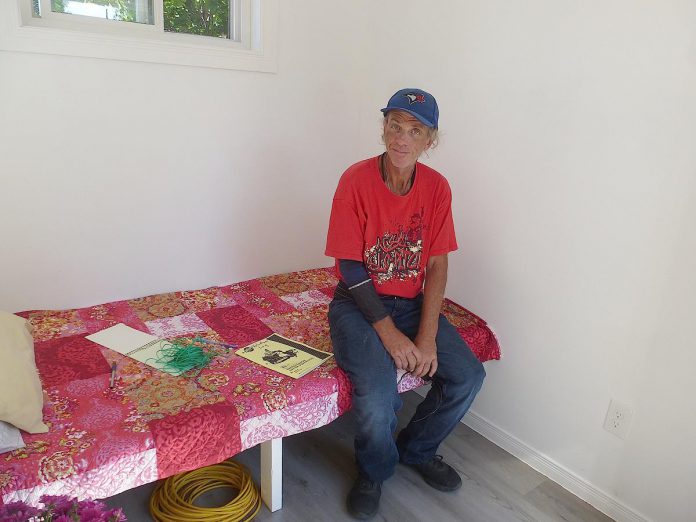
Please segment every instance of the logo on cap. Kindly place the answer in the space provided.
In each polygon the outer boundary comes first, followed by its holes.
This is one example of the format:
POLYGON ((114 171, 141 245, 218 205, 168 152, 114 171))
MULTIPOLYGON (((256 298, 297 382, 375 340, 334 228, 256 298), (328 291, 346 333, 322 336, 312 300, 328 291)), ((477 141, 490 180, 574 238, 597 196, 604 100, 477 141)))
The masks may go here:
POLYGON ((418 103, 425 103, 425 96, 422 94, 411 93, 407 93, 403 95, 409 100, 409 105, 410 105, 417 102, 418 103))

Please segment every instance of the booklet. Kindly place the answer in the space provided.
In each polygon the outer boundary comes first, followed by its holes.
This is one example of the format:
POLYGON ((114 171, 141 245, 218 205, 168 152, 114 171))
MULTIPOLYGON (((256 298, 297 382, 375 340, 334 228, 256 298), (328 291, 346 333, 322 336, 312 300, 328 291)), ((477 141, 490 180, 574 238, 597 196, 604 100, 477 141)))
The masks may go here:
POLYGON ((120 323, 85 337, 96 343, 164 372, 177 376, 192 368, 186 368, 178 370, 174 370, 167 366, 166 362, 160 362, 160 351, 164 348, 170 346, 170 342, 130 327, 124 324, 120 323))
POLYGON ((273 334, 261 340, 239 349, 234 353, 255 363, 293 378, 300 378, 334 355, 310 347, 302 343, 289 339, 278 334, 273 334))

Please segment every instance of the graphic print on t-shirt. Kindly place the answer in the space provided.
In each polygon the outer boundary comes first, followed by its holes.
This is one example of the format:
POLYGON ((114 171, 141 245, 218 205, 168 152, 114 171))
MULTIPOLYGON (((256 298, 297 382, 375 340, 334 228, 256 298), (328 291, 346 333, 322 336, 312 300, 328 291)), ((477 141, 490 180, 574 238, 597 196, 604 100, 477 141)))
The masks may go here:
POLYGON ((396 280, 403 281, 411 280, 415 284, 418 280, 422 252, 423 208, 418 212, 413 214, 407 227, 401 224, 396 226, 397 232, 387 231, 377 238, 375 244, 365 250, 365 261, 367 269, 378 284, 396 280))

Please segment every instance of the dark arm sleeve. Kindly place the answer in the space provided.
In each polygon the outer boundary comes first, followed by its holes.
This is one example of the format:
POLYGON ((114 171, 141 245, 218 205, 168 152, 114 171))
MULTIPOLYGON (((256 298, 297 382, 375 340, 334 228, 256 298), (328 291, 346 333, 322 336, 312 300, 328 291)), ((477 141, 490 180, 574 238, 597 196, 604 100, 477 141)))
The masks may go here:
POLYGON ((365 317, 367 321, 371 324, 380 320, 388 315, 377 293, 373 283, 363 263, 359 261, 339 259, 338 264, 341 277, 354 301, 365 317))

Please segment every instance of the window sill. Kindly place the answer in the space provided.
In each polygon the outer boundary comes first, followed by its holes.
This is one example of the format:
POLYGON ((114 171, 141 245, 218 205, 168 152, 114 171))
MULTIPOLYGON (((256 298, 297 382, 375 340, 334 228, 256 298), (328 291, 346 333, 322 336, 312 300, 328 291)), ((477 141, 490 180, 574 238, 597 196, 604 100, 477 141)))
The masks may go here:
POLYGON ((263 0, 257 19, 253 24, 251 49, 244 49, 234 42, 172 34, 162 34, 157 37, 138 35, 134 33, 102 33, 86 30, 76 30, 45 26, 42 20, 23 20, 18 0, 1 0, 0 5, 0 50, 157 63, 275 73, 277 69, 276 37, 277 33, 278 0, 263 0))

